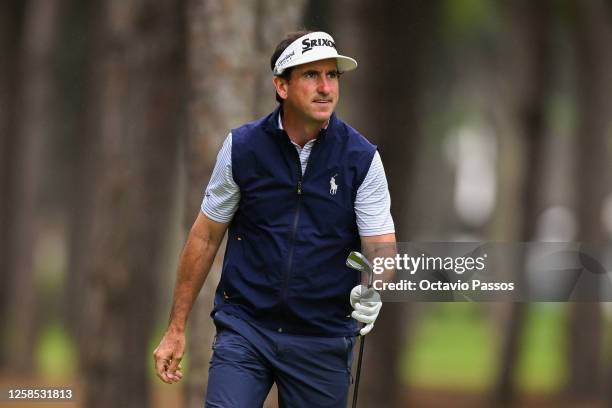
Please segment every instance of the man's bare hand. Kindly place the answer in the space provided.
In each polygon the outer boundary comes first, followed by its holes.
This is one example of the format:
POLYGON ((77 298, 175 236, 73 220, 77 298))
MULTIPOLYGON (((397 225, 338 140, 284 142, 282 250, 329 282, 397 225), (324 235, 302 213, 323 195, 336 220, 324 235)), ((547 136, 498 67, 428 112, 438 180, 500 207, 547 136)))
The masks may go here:
POLYGON ((184 353, 185 347, 185 336, 184 332, 168 330, 165 334, 160 343, 153 353, 155 364, 156 373, 159 378, 166 383, 171 384, 178 382, 182 379, 182 372, 180 363, 184 353))

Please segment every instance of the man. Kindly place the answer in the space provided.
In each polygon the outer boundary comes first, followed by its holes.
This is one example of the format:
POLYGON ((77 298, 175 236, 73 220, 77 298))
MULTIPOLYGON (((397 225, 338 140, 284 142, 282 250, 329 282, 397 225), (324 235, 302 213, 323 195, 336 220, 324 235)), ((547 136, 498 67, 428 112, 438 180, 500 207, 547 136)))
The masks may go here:
POLYGON ((192 228, 180 259, 169 327, 154 354, 158 376, 166 383, 175 383, 183 377, 179 366, 185 348, 185 327, 188 315, 206 277, 225 232, 229 228, 221 279, 216 292, 213 316, 217 331, 210 368, 206 407, 256 407, 262 405, 273 383, 277 384, 281 407, 344 407, 347 400, 354 340, 358 321, 367 325, 359 331, 362 336, 371 331, 382 303, 362 300, 359 274, 345 266, 346 256, 353 250, 368 249, 379 243, 395 242, 394 227, 390 212, 390 200, 382 162, 375 146, 333 114, 339 99, 339 74, 357 68, 356 60, 338 54, 333 38, 328 33, 303 31, 289 34, 277 47, 270 60, 279 108, 268 116, 230 131, 220 152, 198 216, 192 228))

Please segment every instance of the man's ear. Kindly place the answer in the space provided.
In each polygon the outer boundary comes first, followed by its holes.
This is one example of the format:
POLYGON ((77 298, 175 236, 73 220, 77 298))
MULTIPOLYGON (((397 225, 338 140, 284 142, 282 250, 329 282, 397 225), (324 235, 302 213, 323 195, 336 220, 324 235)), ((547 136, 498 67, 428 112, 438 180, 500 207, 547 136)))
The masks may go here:
POLYGON ((278 76, 273 76, 272 80, 274 85, 276 89, 277 94, 281 97, 282 100, 287 99, 287 89, 288 81, 278 76))

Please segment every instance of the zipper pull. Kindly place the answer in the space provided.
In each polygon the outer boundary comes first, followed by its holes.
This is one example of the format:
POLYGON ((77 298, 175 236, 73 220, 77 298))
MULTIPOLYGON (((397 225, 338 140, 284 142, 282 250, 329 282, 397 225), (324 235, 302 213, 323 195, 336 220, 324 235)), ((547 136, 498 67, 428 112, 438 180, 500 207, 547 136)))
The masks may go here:
POLYGON ((300 195, 302 194, 302 181, 300 180, 298 180, 297 189, 297 194, 300 195))

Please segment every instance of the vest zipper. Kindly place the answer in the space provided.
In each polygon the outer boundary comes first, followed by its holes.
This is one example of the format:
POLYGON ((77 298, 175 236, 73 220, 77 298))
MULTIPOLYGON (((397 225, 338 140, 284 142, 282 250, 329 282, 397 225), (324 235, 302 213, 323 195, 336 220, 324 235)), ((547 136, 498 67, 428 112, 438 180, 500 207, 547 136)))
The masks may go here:
MULTIPOLYGON (((295 239, 297 231, 303 192, 303 176, 301 163, 299 154, 292 145, 292 150, 294 151, 297 165, 298 178, 296 187, 297 201, 295 214, 291 233, 291 237, 288 257, 287 268, 283 284, 282 295, 282 303, 287 307, 287 295, 289 279, 291 274, 292 266, 292 261, 295 244, 295 239)), ((314 144, 308 160, 310 162, 319 144, 318 140, 314 144)))
POLYGON ((292 266, 292 260, 295 244, 295 239, 297 231, 300 212, 301 203, 302 199, 302 177, 303 179, 301 164, 299 156, 296 151, 296 159, 298 167, 298 179, 296 189, 297 199, 297 203, 293 223, 291 234, 291 238, 289 251, 288 256, 287 268, 283 284, 282 299, 283 302, 286 306, 287 300, 287 296, 288 284, 291 272, 292 266))

